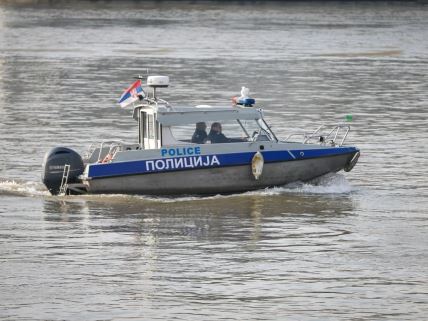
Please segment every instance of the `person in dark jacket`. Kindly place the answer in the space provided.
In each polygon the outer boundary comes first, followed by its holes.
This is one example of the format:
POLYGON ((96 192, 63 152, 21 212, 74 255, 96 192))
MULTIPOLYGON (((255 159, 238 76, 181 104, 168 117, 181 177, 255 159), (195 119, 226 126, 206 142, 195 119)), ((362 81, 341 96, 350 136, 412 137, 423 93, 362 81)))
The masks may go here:
POLYGON ((206 127, 207 127, 205 122, 199 122, 197 123, 196 124, 196 128, 191 140, 192 143, 203 144, 207 141, 207 138, 208 136, 206 132, 206 127))
POLYGON ((210 142, 213 143, 226 143, 230 142, 230 139, 229 139, 221 132, 222 130, 221 124, 217 122, 213 122, 215 123, 212 123, 210 132, 208 135, 208 140, 212 141, 210 142))

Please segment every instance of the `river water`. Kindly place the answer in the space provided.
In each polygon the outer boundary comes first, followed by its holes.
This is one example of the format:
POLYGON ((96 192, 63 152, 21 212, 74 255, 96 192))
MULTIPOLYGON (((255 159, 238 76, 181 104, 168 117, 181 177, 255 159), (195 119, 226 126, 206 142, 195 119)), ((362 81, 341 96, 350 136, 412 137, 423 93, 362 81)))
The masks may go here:
POLYGON ((0 4, 0 275, 0 320, 11 320, 424 320, 428 312, 428 182, 427 178, 428 152, 428 6, 422 2, 256 2, 203 2, 82 2, 27 5, 22 0, 20 5, 0 4), (330 175, 316 181, 227 196, 165 198, 124 195, 51 197, 40 182, 42 155, 53 146, 67 146, 82 152, 93 142, 116 139, 133 142, 136 138, 136 127, 129 109, 120 109, 116 103, 123 89, 148 69, 151 74, 170 75, 171 87, 162 91, 162 97, 176 104, 203 104, 228 103, 244 84, 266 111, 266 118, 280 138, 298 130, 315 129, 319 124, 342 122, 349 113, 353 118, 348 143, 361 149, 360 161, 352 172, 330 175))

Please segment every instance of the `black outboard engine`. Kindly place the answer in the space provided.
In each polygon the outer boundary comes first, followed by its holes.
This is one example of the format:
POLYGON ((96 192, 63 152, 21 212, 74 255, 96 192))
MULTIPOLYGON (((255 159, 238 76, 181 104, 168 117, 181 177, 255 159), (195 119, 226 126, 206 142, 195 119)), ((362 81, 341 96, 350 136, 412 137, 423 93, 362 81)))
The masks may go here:
POLYGON ((66 164, 70 165, 70 169, 67 183, 78 183, 78 176, 82 174, 84 170, 84 165, 81 157, 78 153, 71 149, 63 147, 56 147, 46 153, 43 162, 42 180, 52 195, 58 195, 60 191, 61 183, 64 171, 64 168, 66 164))

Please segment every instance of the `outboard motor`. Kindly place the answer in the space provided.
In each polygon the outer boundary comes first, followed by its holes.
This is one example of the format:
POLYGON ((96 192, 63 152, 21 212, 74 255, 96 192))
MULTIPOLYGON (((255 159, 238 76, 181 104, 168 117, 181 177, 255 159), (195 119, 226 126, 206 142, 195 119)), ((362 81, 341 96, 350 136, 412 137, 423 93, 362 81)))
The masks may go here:
POLYGON ((81 157, 78 153, 71 149, 63 147, 56 147, 46 153, 43 162, 42 180, 52 195, 59 195, 65 164, 70 165, 70 169, 67 183, 78 183, 78 176, 82 174, 84 170, 84 165, 81 157))

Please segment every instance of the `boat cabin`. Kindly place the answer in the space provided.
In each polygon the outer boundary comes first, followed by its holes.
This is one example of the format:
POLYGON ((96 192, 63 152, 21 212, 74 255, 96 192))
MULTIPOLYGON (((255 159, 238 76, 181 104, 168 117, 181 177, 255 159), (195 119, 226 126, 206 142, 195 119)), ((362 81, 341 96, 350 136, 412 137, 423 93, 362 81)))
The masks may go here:
MULTIPOLYGON (((115 141, 104 141, 99 146, 92 144, 83 156, 84 163, 105 163, 116 159, 117 152, 152 150, 182 145, 203 144, 238 143, 263 141, 279 142, 276 137, 264 120, 262 109, 252 107, 256 101, 248 96, 249 90, 243 86, 240 97, 234 97, 234 104, 227 106, 220 106, 200 105, 193 107, 173 107, 166 101, 157 97, 155 92, 159 88, 169 87, 169 78, 165 76, 150 76, 147 80, 148 86, 153 90, 151 95, 141 89, 134 91, 132 100, 134 107, 133 118, 138 122, 138 143, 127 144, 115 141), (205 133, 205 139, 198 141, 192 140, 198 125, 203 125, 205 133), (214 139, 220 136, 210 135, 211 127, 220 128, 222 140, 214 139)), ((126 157, 121 152, 120 158, 126 157)), ((124 97, 129 97, 128 92, 124 97)))
MULTIPOLYGON (((162 147, 179 145, 192 144, 192 137, 196 129, 196 124, 200 123, 204 123, 206 127, 206 133, 209 134, 211 126, 215 123, 220 123, 222 128, 222 133, 228 138, 228 143, 232 143, 254 141, 277 141, 275 136, 263 119, 263 113, 261 109, 246 107, 214 107, 205 105, 193 107, 172 107, 162 104, 143 104, 135 107, 134 112, 134 118, 138 123, 138 142, 141 149, 158 149, 162 147)), ((208 144, 215 143, 208 138, 204 141, 199 143, 208 144)))

